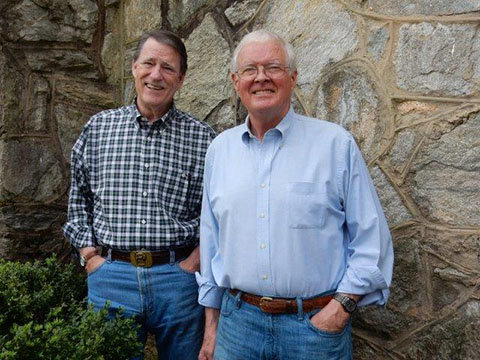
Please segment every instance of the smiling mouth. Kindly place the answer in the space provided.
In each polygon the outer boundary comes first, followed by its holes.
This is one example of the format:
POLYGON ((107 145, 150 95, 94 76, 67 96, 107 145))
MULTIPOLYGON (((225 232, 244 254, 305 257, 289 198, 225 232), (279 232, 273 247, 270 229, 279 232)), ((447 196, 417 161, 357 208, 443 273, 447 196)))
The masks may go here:
POLYGON ((165 89, 161 86, 157 86, 150 83, 146 83, 145 85, 148 89, 155 90, 162 90, 165 89))
POLYGON ((266 90, 258 90, 253 92, 254 95, 258 95, 273 94, 274 92, 275 91, 268 89, 264 89, 266 90))

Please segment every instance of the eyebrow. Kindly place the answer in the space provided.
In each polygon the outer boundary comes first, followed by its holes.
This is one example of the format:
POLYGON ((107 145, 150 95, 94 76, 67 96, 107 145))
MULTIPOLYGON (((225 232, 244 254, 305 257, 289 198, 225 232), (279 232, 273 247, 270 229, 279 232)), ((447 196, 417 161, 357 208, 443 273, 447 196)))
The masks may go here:
POLYGON ((273 64, 280 65, 282 64, 280 60, 275 59, 275 60, 270 61, 264 64, 254 63, 255 62, 244 64, 246 65, 238 66, 241 67, 255 66, 260 65, 269 65, 273 64))
MULTIPOLYGON (((142 60, 141 62, 144 63, 149 61, 152 62, 157 62, 157 60, 153 57, 149 57, 147 58, 142 60)), ((161 61, 160 64, 161 65, 163 66, 168 65, 168 66, 174 68, 172 69, 176 69, 175 66, 170 63, 165 61, 161 61)))

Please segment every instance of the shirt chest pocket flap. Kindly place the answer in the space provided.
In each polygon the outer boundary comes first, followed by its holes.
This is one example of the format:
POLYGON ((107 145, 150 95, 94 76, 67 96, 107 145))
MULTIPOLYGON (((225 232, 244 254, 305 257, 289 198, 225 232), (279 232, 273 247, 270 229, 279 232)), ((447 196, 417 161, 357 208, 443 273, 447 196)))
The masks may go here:
POLYGON ((326 211, 328 204, 328 199, 325 188, 322 184, 305 182, 293 182, 287 184, 287 195, 288 217, 289 227, 296 229, 303 229, 320 228, 324 226, 326 215, 326 211))

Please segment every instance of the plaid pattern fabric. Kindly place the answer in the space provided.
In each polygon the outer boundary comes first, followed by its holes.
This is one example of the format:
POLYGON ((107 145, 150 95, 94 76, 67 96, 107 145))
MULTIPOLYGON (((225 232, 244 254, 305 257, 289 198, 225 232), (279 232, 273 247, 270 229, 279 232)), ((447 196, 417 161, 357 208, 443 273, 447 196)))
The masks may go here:
POLYGON ((161 119, 149 125, 139 112, 135 104, 121 108, 104 111, 92 117, 83 130, 72 150, 71 166, 72 176, 67 222, 63 228, 65 235, 73 246, 78 248, 101 245, 123 250, 134 250, 138 249, 155 250, 198 244, 204 158, 208 146, 215 135, 214 131, 206 124, 176 109, 174 105, 161 119))

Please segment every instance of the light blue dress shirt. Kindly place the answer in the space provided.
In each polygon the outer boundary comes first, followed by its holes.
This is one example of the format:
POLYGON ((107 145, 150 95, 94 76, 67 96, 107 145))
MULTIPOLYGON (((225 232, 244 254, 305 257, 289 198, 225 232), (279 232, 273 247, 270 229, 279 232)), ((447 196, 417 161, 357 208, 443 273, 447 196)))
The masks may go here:
POLYGON ((249 132, 248 122, 220 134, 212 143, 207 151, 204 178, 204 189, 200 228, 201 273, 196 274, 199 287, 199 303, 207 307, 219 308, 224 289, 229 288, 264 296, 291 298, 300 297, 311 297, 326 291, 334 291, 364 295, 358 305, 385 304, 388 298, 393 266, 393 250, 390 232, 366 166, 360 152, 351 135, 341 127, 332 123, 299 115, 291 109, 277 126, 266 133, 262 142, 249 132))

